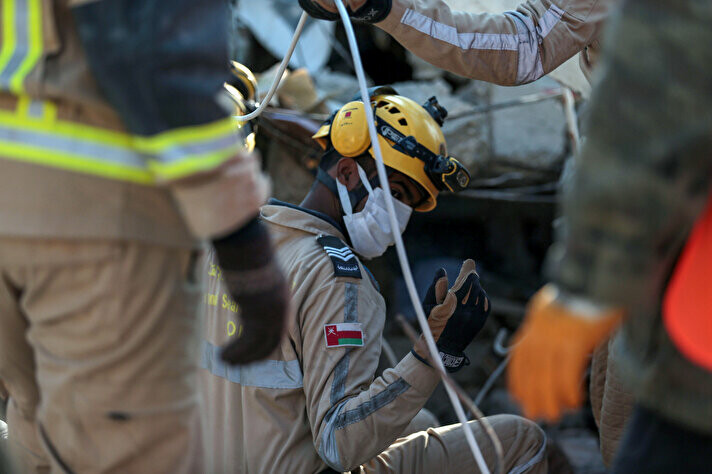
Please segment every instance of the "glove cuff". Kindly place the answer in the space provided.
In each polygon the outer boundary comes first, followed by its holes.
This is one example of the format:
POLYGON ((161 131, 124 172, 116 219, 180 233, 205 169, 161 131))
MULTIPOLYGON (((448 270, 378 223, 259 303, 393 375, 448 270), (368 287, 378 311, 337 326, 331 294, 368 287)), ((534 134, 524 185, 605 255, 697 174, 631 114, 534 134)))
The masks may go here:
MULTIPOLYGON (((441 360, 447 372, 452 373, 456 372, 462 368, 463 366, 470 365, 470 360, 464 352, 452 353, 444 352, 442 348, 438 345, 438 349, 441 360)), ((415 358, 429 367, 432 367, 428 361, 417 353, 414 347, 411 352, 415 358)))
POLYGON ((431 367, 431 366, 428 361, 419 355, 415 350, 416 349, 411 349, 411 352, 414 357, 421 362, 429 367, 431 367))
POLYGON ((442 348, 438 347, 440 357, 443 364, 448 373, 452 373, 456 372, 466 365, 470 365, 470 360, 464 352, 452 353, 444 352, 442 348))
POLYGON ((352 19, 365 23, 372 24, 383 21, 390 13, 392 6, 392 0, 369 0, 359 9, 353 12, 349 9, 349 14, 352 19))

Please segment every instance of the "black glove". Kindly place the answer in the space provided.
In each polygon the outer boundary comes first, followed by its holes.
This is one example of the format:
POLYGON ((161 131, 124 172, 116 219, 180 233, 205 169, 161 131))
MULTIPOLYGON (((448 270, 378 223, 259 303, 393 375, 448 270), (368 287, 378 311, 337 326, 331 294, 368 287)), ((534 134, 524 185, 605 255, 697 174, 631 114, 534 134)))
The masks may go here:
POLYGON ((275 260, 267 231, 259 220, 255 218, 240 230, 226 237, 213 241, 223 278, 229 292, 239 306, 242 329, 240 335, 226 344, 221 355, 222 359, 231 364, 243 364, 266 358, 280 343, 284 330, 289 307, 290 294, 283 276, 275 260))
POLYGON ((479 276, 474 271, 474 261, 473 270, 466 278, 463 284, 454 292, 457 299, 457 305, 438 340, 437 344, 443 364, 448 372, 455 372, 465 365, 469 365, 469 360, 463 351, 471 342, 483 327, 490 312, 490 306, 488 298, 480 283, 479 276))
POLYGON ((422 303, 422 307, 427 319, 429 318, 433 309, 440 304, 442 304, 448 289, 448 283, 447 274, 444 268, 440 267, 437 271, 431 284, 427 291, 422 303))
MULTIPOLYGON (((479 278, 475 270, 475 262, 468 259, 463 264, 457 279, 450 290, 447 290, 448 282, 446 271, 441 268, 437 271, 435 277, 422 302, 423 309, 428 318, 429 326, 437 345, 443 364, 448 372, 456 372, 464 365, 469 365, 469 360, 464 353, 465 349, 483 327, 490 311, 489 299, 480 285, 479 278)), ((424 339, 419 340, 412 351, 423 362, 427 351, 424 339)))
MULTIPOLYGON (((371 24, 380 22, 386 18, 390 12, 392 7, 392 0, 367 0, 363 5, 354 11, 349 4, 347 10, 351 18, 358 21, 371 24)), ((331 21, 335 21, 339 19, 338 11, 331 11, 324 8, 323 4, 328 4, 333 5, 333 1, 342 1, 340 0, 299 0, 300 5, 304 11, 314 18, 331 21)))

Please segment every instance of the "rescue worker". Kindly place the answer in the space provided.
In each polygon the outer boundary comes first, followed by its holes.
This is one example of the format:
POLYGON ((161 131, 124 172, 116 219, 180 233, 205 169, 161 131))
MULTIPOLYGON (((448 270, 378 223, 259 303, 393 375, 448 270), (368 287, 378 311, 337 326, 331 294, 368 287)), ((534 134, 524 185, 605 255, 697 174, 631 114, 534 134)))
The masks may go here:
POLYGON ((569 232, 560 236, 549 257, 551 282, 533 298, 512 356, 508 377, 513 394, 521 401, 527 415, 556 419, 563 409, 577 406, 581 400, 580 385, 582 370, 593 347, 615 327, 622 323, 621 335, 615 342, 623 375, 635 392, 636 406, 614 464, 613 473, 710 472, 712 439, 712 361, 709 272, 712 252, 710 199, 712 136, 712 54, 707 46, 712 40, 712 3, 693 0, 660 0, 655 2, 631 0, 624 3, 603 56, 602 79, 593 95, 589 138, 576 160, 576 175, 564 198, 563 215, 569 232))
MULTIPOLYGON (((373 24, 388 33, 412 53, 435 66, 465 77, 510 86, 529 83, 547 74, 578 53, 580 66, 588 79, 600 53, 600 39, 609 9, 616 0, 527 0, 515 10, 497 14, 455 11, 443 0, 344 0, 351 17, 357 21, 373 24)), ((340 19, 333 0, 298 0, 303 9, 315 18, 334 21, 340 19)))
MULTIPOLYGON (((602 32, 615 0, 527 0, 515 10, 497 14, 455 11, 443 0, 348 0, 349 11, 353 19, 371 23, 387 32, 413 53, 434 65, 462 76, 503 85, 518 85, 533 81, 552 71, 579 52, 579 64, 586 78, 590 80, 600 54, 602 32)), ((601 454, 606 465, 610 466, 622 435, 625 423, 632 411, 633 397, 618 367, 613 335, 609 341, 603 341, 596 350, 591 365, 590 396, 593 414, 599 428, 601 454)), ((299 0, 302 7, 314 17, 331 20, 338 18, 333 0, 299 0)))
MULTIPOLYGON (((460 425, 430 429, 399 438, 410 421, 421 409, 439 382, 439 375, 428 363, 423 337, 399 363, 376 379, 386 308, 375 280, 359 259, 380 257, 393 242, 385 206, 385 192, 392 194, 401 232, 405 229, 412 210, 424 212, 435 208, 439 191, 464 189, 470 180, 466 170, 448 154, 440 126, 447 112, 432 98, 424 107, 388 88, 376 88, 371 95, 383 157, 389 173, 389 190, 383 191, 378 180, 362 101, 353 101, 340 108, 313 136, 325 150, 313 187, 299 206, 273 200, 260 211, 274 239, 278 256, 291 286, 294 320, 287 337, 268 360, 239 368, 225 367, 216 355, 216 348, 239 330, 238 307, 221 288, 220 268, 213 261, 208 264, 209 285, 201 383, 205 399, 208 458, 214 462, 209 472, 405 472, 471 472, 477 468, 460 425)), ((466 260, 450 289, 444 269, 438 272, 422 304, 445 366, 452 372, 469 362, 463 351, 485 323, 490 303, 480 285, 473 260, 466 260)), ((545 436, 536 424, 510 414, 488 418, 504 447, 503 472, 546 472, 545 436)), ((470 422, 489 467, 496 463, 492 445, 478 422, 470 422)))
POLYGON ((265 228, 255 217, 269 190, 253 155, 241 152, 241 139, 220 92, 229 74, 227 50, 227 13, 223 1, 75 1, 5 0, 2 9, 2 43, 0 47, 0 379, 9 392, 8 425, 19 472, 202 472, 196 378, 200 284, 195 264, 201 239, 212 239, 231 295, 243 305, 245 337, 222 355, 231 362, 246 362, 267 354, 279 343, 289 292, 274 260, 265 228))

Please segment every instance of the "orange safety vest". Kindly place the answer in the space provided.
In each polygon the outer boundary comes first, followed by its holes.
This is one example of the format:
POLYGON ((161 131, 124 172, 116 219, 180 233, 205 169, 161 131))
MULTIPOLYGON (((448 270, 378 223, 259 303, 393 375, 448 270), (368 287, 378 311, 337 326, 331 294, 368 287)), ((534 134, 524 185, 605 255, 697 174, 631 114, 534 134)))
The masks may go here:
POLYGON ((663 320, 669 336, 680 352, 694 363, 712 372, 712 194, 705 210, 696 223, 677 264, 665 294, 663 304, 663 320))

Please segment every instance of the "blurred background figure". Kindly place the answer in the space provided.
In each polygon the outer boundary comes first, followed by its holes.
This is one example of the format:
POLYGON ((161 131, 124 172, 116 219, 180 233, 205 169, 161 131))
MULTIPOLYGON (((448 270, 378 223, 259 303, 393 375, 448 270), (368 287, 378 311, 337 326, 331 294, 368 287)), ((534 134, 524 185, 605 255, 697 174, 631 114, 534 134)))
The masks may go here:
POLYGON ((9 395, 7 412, 9 439, 21 472, 200 472, 202 468, 196 390, 198 315, 201 288, 195 264, 202 239, 213 239, 233 297, 244 303, 246 328, 240 349, 231 346, 230 362, 244 362, 260 358, 280 341, 287 304, 286 285, 273 260, 268 237, 256 216, 269 191, 255 155, 246 153, 222 86, 229 75, 227 45, 227 10, 223 1, 51 2, 9 0, 2 5, 3 40, 0 56, 0 377, 9 395), (230 242, 229 251, 221 253, 221 242, 230 242))
POLYGON ((588 355, 622 320, 622 331, 613 343, 624 379, 635 395, 636 406, 613 467, 614 472, 708 472, 712 440, 712 334, 710 327, 710 289, 707 273, 712 263, 712 213, 709 206, 712 142, 712 56, 708 47, 712 38, 712 7, 707 1, 625 1, 604 52, 603 75, 593 95, 589 139, 577 159, 571 185, 566 187, 563 206, 565 229, 550 255, 552 285, 545 287, 532 300, 526 320, 518 336, 508 376, 512 393, 522 402, 526 415, 556 421, 564 409, 577 407, 582 401, 581 380, 588 355))

